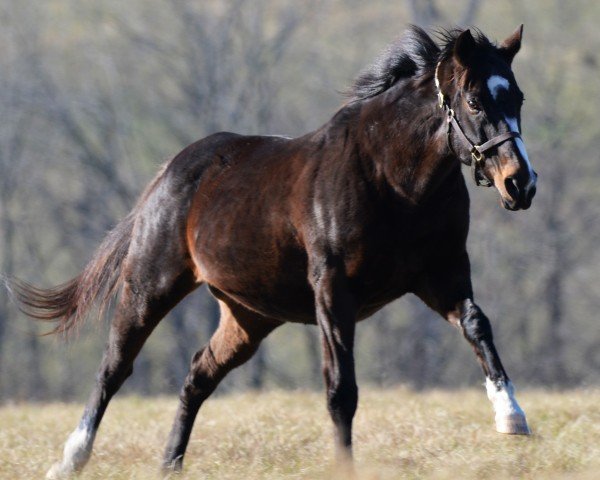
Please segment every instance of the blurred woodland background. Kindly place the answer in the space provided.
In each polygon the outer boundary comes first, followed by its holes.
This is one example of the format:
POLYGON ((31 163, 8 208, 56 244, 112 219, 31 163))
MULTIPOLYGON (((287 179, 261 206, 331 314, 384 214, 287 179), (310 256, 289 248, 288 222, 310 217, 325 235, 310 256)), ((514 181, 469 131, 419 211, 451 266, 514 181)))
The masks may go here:
MULTIPOLYGON (((329 120, 343 100, 339 93, 411 22, 428 28, 476 25, 499 42, 524 23, 524 45, 513 66, 526 100, 523 112, 524 136, 532 162, 539 175, 538 194, 530 211, 513 213, 503 210, 492 190, 471 188, 472 224, 469 242, 477 301, 492 320, 498 347, 508 372, 518 386, 566 387, 599 384, 600 373, 600 248, 600 56, 600 3, 595 0, 505 0, 408 0, 404 1, 310 0, 97 1, 47 0, 43 2, 0 0, 0 272, 48 287, 77 275, 108 230, 127 213, 160 165, 192 141, 218 130, 298 136, 329 120)), ((359 383, 383 386, 404 383, 415 388, 473 386, 484 381, 474 354, 461 335, 412 297, 394 303, 358 327, 356 352, 359 383)), ((0 288, 0 399, 83 399, 91 387, 106 338, 107 321, 90 320, 78 337, 66 343, 59 337, 37 336, 50 328, 25 318, 0 288)), ((189 297, 161 323, 146 345, 124 390, 146 394, 178 392, 192 355, 208 338, 217 323, 216 304, 204 289, 189 297)), ((322 388, 317 330, 309 326, 287 325, 273 333, 252 361, 229 376, 218 391, 249 388, 322 388)))

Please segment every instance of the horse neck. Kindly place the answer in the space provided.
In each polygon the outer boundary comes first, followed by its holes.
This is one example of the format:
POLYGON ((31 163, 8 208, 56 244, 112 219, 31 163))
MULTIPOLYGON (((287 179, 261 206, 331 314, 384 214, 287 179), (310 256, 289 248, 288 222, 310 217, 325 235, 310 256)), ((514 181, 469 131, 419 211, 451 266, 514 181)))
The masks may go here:
POLYGON ((451 187, 457 176, 450 174, 460 172, 460 162, 451 154, 446 141, 446 123, 443 114, 437 107, 434 97, 416 93, 397 90, 383 94, 366 102, 361 112, 362 137, 361 142, 370 159, 374 165, 378 181, 387 183, 398 195, 416 204, 435 194, 440 188, 451 187))

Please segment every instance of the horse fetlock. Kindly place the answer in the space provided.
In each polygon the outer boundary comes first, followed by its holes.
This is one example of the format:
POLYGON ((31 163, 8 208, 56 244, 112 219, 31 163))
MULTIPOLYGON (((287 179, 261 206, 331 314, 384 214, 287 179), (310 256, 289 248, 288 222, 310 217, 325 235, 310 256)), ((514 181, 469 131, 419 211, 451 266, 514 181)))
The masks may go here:
POLYGON ((182 472, 183 468, 183 453, 173 458, 166 458, 163 462, 161 470, 163 478, 171 478, 174 474, 178 474, 182 472))
POLYGON ((48 471, 45 477, 48 480, 60 480, 72 478, 76 475, 78 471, 74 469, 73 464, 66 464, 63 462, 56 462, 48 471))
POLYGON ((63 466, 62 462, 56 462, 48 471, 45 476, 46 480, 56 480, 68 478, 75 472, 68 472, 66 468, 63 466))
POLYGON ((95 432, 85 426, 80 426, 74 431, 70 435, 65 445, 63 452, 63 460, 54 464, 47 473, 46 479, 58 479, 69 478, 78 472, 81 471, 89 459, 91 455, 92 448, 95 432))

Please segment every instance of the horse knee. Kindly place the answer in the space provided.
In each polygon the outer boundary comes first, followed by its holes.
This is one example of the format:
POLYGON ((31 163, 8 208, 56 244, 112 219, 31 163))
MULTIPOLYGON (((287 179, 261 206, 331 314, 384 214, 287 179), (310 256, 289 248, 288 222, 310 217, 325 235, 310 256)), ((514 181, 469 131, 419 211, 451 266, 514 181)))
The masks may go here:
POLYGON ((471 342, 477 343, 483 341, 491 341, 493 337, 491 325, 489 319, 477 305, 470 301, 463 306, 461 314, 460 323, 464 336, 471 342))

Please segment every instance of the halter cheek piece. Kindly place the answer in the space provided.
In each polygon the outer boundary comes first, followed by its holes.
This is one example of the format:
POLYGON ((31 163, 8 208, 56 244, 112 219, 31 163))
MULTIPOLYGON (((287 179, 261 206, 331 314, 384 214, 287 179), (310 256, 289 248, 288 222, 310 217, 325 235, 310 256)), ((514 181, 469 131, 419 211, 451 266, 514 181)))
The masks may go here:
POLYGON ((482 172, 485 159, 485 152, 513 138, 521 138, 520 133, 511 131, 499 135, 479 145, 472 142, 465 134, 457 119, 454 111, 447 102, 444 95, 441 90, 440 83, 438 77, 438 70, 441 62, 437 64, 434 77, 438 100, 438 105, 446 114, 447 126, 447 143, 452 153, 456 156, 466 165, 471 166, 472 176, 477 186, 489 187, 493 185, 485 176, 482 172), (460 159, 453 147, 451 139, 451 135, 453 126, 456 131, 463 142, 470 147, 471 160, 467 161, 460 159))

